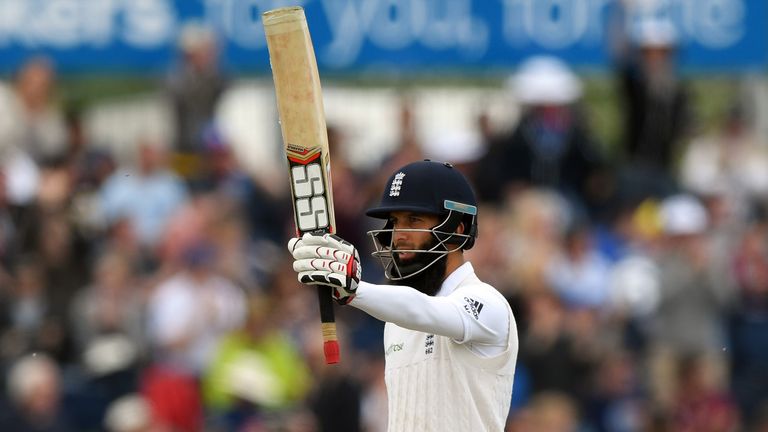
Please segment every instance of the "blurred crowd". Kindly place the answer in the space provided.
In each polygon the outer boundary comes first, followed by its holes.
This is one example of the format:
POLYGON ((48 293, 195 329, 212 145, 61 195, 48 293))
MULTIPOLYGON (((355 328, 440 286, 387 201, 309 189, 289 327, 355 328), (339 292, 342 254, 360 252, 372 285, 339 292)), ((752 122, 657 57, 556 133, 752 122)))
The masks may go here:
MULTIPOLYGON (((84 134, 81 111, 59 105, 55 66, 43 58, 30 58, 0 90, 0 332, 0 431, 196 431, 377 432, 386 430, 386 397, 383 378, 382 324, 353 308, 337 308, 343 363, 324 365, 315 292, 297 283, 285 245, 294 232, 288 193, 248 173, 212 119, 217 102, 230 81, 219 69, 215 40, 201 28, 183 34, 181 62, 161 88, 175 112, 175 142, 136 142, 134 160, 119 160, 84 134)), ((520 350, 508 432, 693 432, 768 431, 768 141, 753 131, 748 104, 735 99, 716 127, 697 127, 690 90, 675 68, 675 36, 657 27, 632 38, 615 58, 616 92, 621 95, 622 137, 611 153, 589 128, 581 79, 557 58, 539 57, 525 61, 506 83, 522 112, 510 130, 494 130, 480 112, 476 126, 483 150, 451 161, 471 179, 481 203, 478 242, 468 255, 480 277, 495 286, 511 303, 519 328, 520 350)), ((343 158, 344 131, 329 125, 338 233, 361 249, 364 279, 385 284, 381 268, 371 258, 367 229, 378 228, 362 212, 379 197, 386 178, 399 166, 425 157, 413 113, 403 104, 397 149, 372 170, 358 171, 343 158)))

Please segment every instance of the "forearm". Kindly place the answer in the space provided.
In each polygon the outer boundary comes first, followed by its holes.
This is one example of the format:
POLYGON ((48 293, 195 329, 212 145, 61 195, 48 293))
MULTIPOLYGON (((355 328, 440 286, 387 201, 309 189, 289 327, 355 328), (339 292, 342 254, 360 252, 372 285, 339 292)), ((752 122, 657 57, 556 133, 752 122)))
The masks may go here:
POLYGON ((410 287, 391 285, 377 285, 361 282, 357 290, 357 294, 350 305, 355 307, 382 321, 389 322, 408 329, 445 336, 458 340, 464 339, 464 327, 461 314, 456 305, 444 297, 434 297, 428 296, 410 287))

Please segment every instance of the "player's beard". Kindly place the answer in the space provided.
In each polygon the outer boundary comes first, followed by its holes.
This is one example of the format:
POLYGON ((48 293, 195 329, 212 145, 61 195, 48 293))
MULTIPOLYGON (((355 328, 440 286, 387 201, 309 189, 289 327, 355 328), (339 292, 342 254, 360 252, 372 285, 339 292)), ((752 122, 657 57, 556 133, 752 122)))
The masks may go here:
MULTIPOLYGON (((447 264, 446 254, 443 254, 438 260, 424 270, 417 274, 407 277, 401 281, 393 281, 393 285, 402 283, 430 296, 436 295, 439 291, 442 285, 445 275, 447 264)), ((413 258, 403 261, 396 253, 393 258, 397 266, 402 269, 406 268, 416 271, 430 264, 436 257, 434 253, 421 253, 419 252, 414 254, 413 258)), ((432 239, 419 247, 414 249, 429 250, 437 245, 437 239, 432 239)))

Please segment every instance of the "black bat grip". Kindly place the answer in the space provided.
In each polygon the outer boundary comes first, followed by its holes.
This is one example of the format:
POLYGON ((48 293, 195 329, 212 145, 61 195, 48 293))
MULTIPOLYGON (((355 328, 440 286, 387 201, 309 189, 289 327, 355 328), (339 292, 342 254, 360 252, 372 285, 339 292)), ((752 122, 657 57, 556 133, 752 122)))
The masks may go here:
POLYGON ((324 343, 324 351, 325 359, 327 364, 337 364, 340 360, 340 353, 338 343, 336 328, 335 317, 331 292, 331 287, 318 284, 317 289, 323 339, 324 343))

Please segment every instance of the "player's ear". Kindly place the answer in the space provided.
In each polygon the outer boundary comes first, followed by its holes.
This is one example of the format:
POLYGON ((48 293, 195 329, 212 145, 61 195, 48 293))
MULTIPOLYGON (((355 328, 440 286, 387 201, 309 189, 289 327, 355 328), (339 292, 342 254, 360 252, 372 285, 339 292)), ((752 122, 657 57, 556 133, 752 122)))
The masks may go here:
POLYGON ((464 234, 466 231, 466 226, 464 221, 461 221, 457 228, 455 232, 458 234, 464 234))

